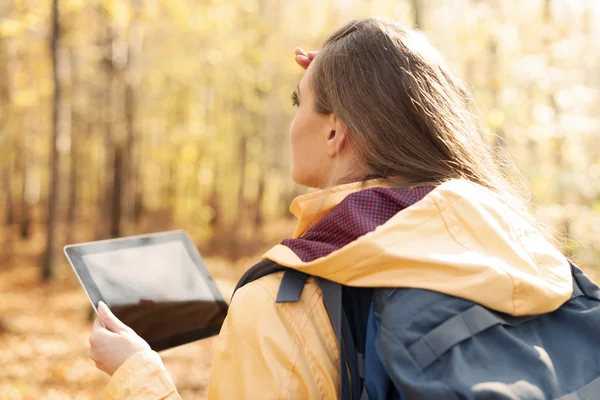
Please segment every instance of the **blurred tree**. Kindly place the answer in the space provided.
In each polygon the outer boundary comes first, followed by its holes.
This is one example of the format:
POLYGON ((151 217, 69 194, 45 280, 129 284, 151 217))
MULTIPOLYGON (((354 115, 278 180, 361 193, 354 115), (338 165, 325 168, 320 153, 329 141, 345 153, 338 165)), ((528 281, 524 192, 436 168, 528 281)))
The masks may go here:
POLYGON ((79 157, 80 145, 79 141, 80 131, 83 130, 83 116, 82 103, 83 87, 80 75, 80 63, 76 49, 71 49, 70 54, 71 72, 71 82, 73 98, 74 99, 71 110, 71 123, 70 152, 70 162, 68 186, 69 190, 67 212, 67 222, 69 226, 69 232, 73 229, 73 225, 77 214, 78 203, 77 199, 79 179, 78 168, 81 168, 79 157))
POLYGON ((413 28, 415 29, 424 30, 423 19, 423 0, 410 0, 411 2, 413 13, 414 19, 413 28))
POLYGON ((25 239, 29 238, 31 223, 31 210, 28 197, 28 187, 30 183, 30 164, 31 162, 29 152, 29 135, 30 137, 28 118, 32 118, 32 113, 28 110, 26 111, 22 111, 23 119, 19 127, 21 133, 18 137, 19 171, 20 169, 21 182, 20 199, 21 197, 20 216, 20 230, 19 230, 21 238, 25 239))
POLYGON ((54 93, 53 104, 53 117, 52 134, 50 144, 50 171, 48 209, 47 238, 46 247, 42 268, 42 280, 49 280, 53 274, 53 265, 58 204, 57 199, 60 189, 58 141, 62 122, 61 104, 63 100, 62 95, 62 86, 59 75, 60 61, 59 55, 60 37, 60 17, 58 0, 52 0, 51 32, 50 41, 50 49, 52 60, 52 66, 54 93))
POLYGON ((127 135, 124 162, 122 183, 125 193, 123 212, 129 224, 135 227, 139 221, 136 217, 136 205, 140 200, 142 192, 139 183, 140 158, 137 149, 139 149, 136 106, 137 102, 137 93, 140 83, 140 60, 146 25, 141 19, 145 4, 143 0, 131 0, 133 15, 128 28, 127 49, 127 60, 125 76, 125 112, 127 135))
MULTIPOLYGON (((12 102, 11 93, 11 79, 10 75, 11 55, 9 49, 11 39, 5 25, 0 21, 0 156, 2 172, 2 187, 4 188, 5 204, 4 213, 5 211, 4 221, 6 225, 11 226, 14 222, 15 218, 14 213, 13 186, 11 178, 13 171, 13 153, 11 150, 12 146, 13 136, 10 130, 9 108, 12 102)), ((11 15, 13 6, 12 0, 0 4, 0 15, 11 15)))
POLYGON ((119 233, 120 211, 114 207, 120 207, 120 171, 114 171, 121 166, 122 155, 117 153, 117 143, 115 139, 116 113, 118 90, 117 74, 115 63, 117 44, 113 16, 116 2, 112 0, 107 0, 102 2, 99 8, 102 24, 100 43, 103 56, 101 62, 101 67, 103 74, 103 81, 101 110, 102 123, 101 134, 103 146, 103 167, 100 171, 100 188, 98 216, 98 223, 96 227, 96 239, 105 239, 119 233))

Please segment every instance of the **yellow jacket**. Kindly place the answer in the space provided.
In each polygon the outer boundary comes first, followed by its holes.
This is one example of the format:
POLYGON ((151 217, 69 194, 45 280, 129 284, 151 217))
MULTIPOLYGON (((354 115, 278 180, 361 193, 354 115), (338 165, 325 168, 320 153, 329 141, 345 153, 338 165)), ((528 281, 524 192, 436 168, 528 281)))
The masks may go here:
MULTIPOLYGON (((304 264, 288 247, 277 245, 263 256, 288 267, 347 285, 370 287, 412 287, 433 290, 474 301, 492 309, 515 315, 539 314, 553 311, 569 299, 573 289, 569 262, 533 227, 507 207, 490 191, 467 181, 455 180, 440 185, 419 202, 397 214, 378 228, 325 257, 304 264)), ((339 385, 339 353, 335 336, 323 304, 320 289, 312 279, 308 282, 298 303, 275 303, 282 273, 262 278, 241 288, 234 297, 217 343, 208 392, 208 399, 336 399, 339 385)), ((148 351, 131 356, 113 375, 105 392, 105 399, 180 399, 156 352, 148 351)), ((354 183, 299 197, 292 205, 291 211, 299 218, 294 237, 298 236, 348 195, 368 186, 354 183)), ((375 180, 370 186, 383 184, 375 180)))

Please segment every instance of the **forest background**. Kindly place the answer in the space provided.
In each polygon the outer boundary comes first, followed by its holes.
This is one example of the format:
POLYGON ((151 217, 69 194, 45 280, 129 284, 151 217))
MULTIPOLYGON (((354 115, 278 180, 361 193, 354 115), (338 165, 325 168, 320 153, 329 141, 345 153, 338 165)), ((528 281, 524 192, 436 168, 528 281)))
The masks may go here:
MULTIPOLYGON (((294 48, 316 49, 334 29, 356 17, 383 16, 420 29, 444 55, 453 69, 470 83, 480 119, 489 130, 489 141, 512 157, 530 188, 538 219, 556 230, 561 248, 595 278, 600 261, 600 0, 4 0, 0 4, 0 399, 99 399, 107 379, 86 357, 90 325, 88 301, 61 252, 64 244, 173 229, 184 229, 191 235, 224 293, 229 294, 237 278, 256 261, 261 252, 291 233, 294 222, 288 210, 291 199, 306 191, 292 183, 288 175, 290 158, 288 128, 294 110, 289 96, 303 73, 294 61, 294 48)), ((205 399, 213 339, 164 352, 165 362, 185 399, 205 399)))

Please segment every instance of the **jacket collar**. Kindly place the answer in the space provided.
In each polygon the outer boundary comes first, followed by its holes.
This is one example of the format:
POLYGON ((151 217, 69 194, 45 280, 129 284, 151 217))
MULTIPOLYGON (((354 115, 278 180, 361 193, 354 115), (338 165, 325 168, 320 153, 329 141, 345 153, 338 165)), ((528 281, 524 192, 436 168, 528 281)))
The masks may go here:
POLYGON ((307 230, 321 219, 324 215, 341 202, 350 194, 367 189, 377 187, 387 187, 388 185, 384 179, 372 179, 372 180, 356 182, 340 185, 299 196, 293 200, 290 210, 297 219, 297 224, 294 232, 292 238, 298 238, 307 230))

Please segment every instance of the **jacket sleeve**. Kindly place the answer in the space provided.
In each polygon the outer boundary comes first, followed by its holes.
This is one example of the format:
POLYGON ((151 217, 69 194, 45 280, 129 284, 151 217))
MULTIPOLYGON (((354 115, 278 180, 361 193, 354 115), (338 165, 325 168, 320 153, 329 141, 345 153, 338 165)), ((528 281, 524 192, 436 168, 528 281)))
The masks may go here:
POLYGON ((181 400, 174 384, 164 366, 159 355, 155 351, 147 350, 149 351, 138 352, 123 363, 112 376, 106 389, 104 395, 104 400, 181 400))
POLYGON ((246 285, 236 293, 229 308, 229 312, 216 344, 208 391, 208 400, 235 399, 239 400, 262 399, 317 399, 337 397, 336 355, 333 350, 335 337, 323 337, 323 324, 329 324, 323 309, 321 292, 306 286, 301 302, 276 304, 276 289, 281 278, 272 275, 246 285), (269 279, 276 281, 277 285, 269 285, 269 279))

